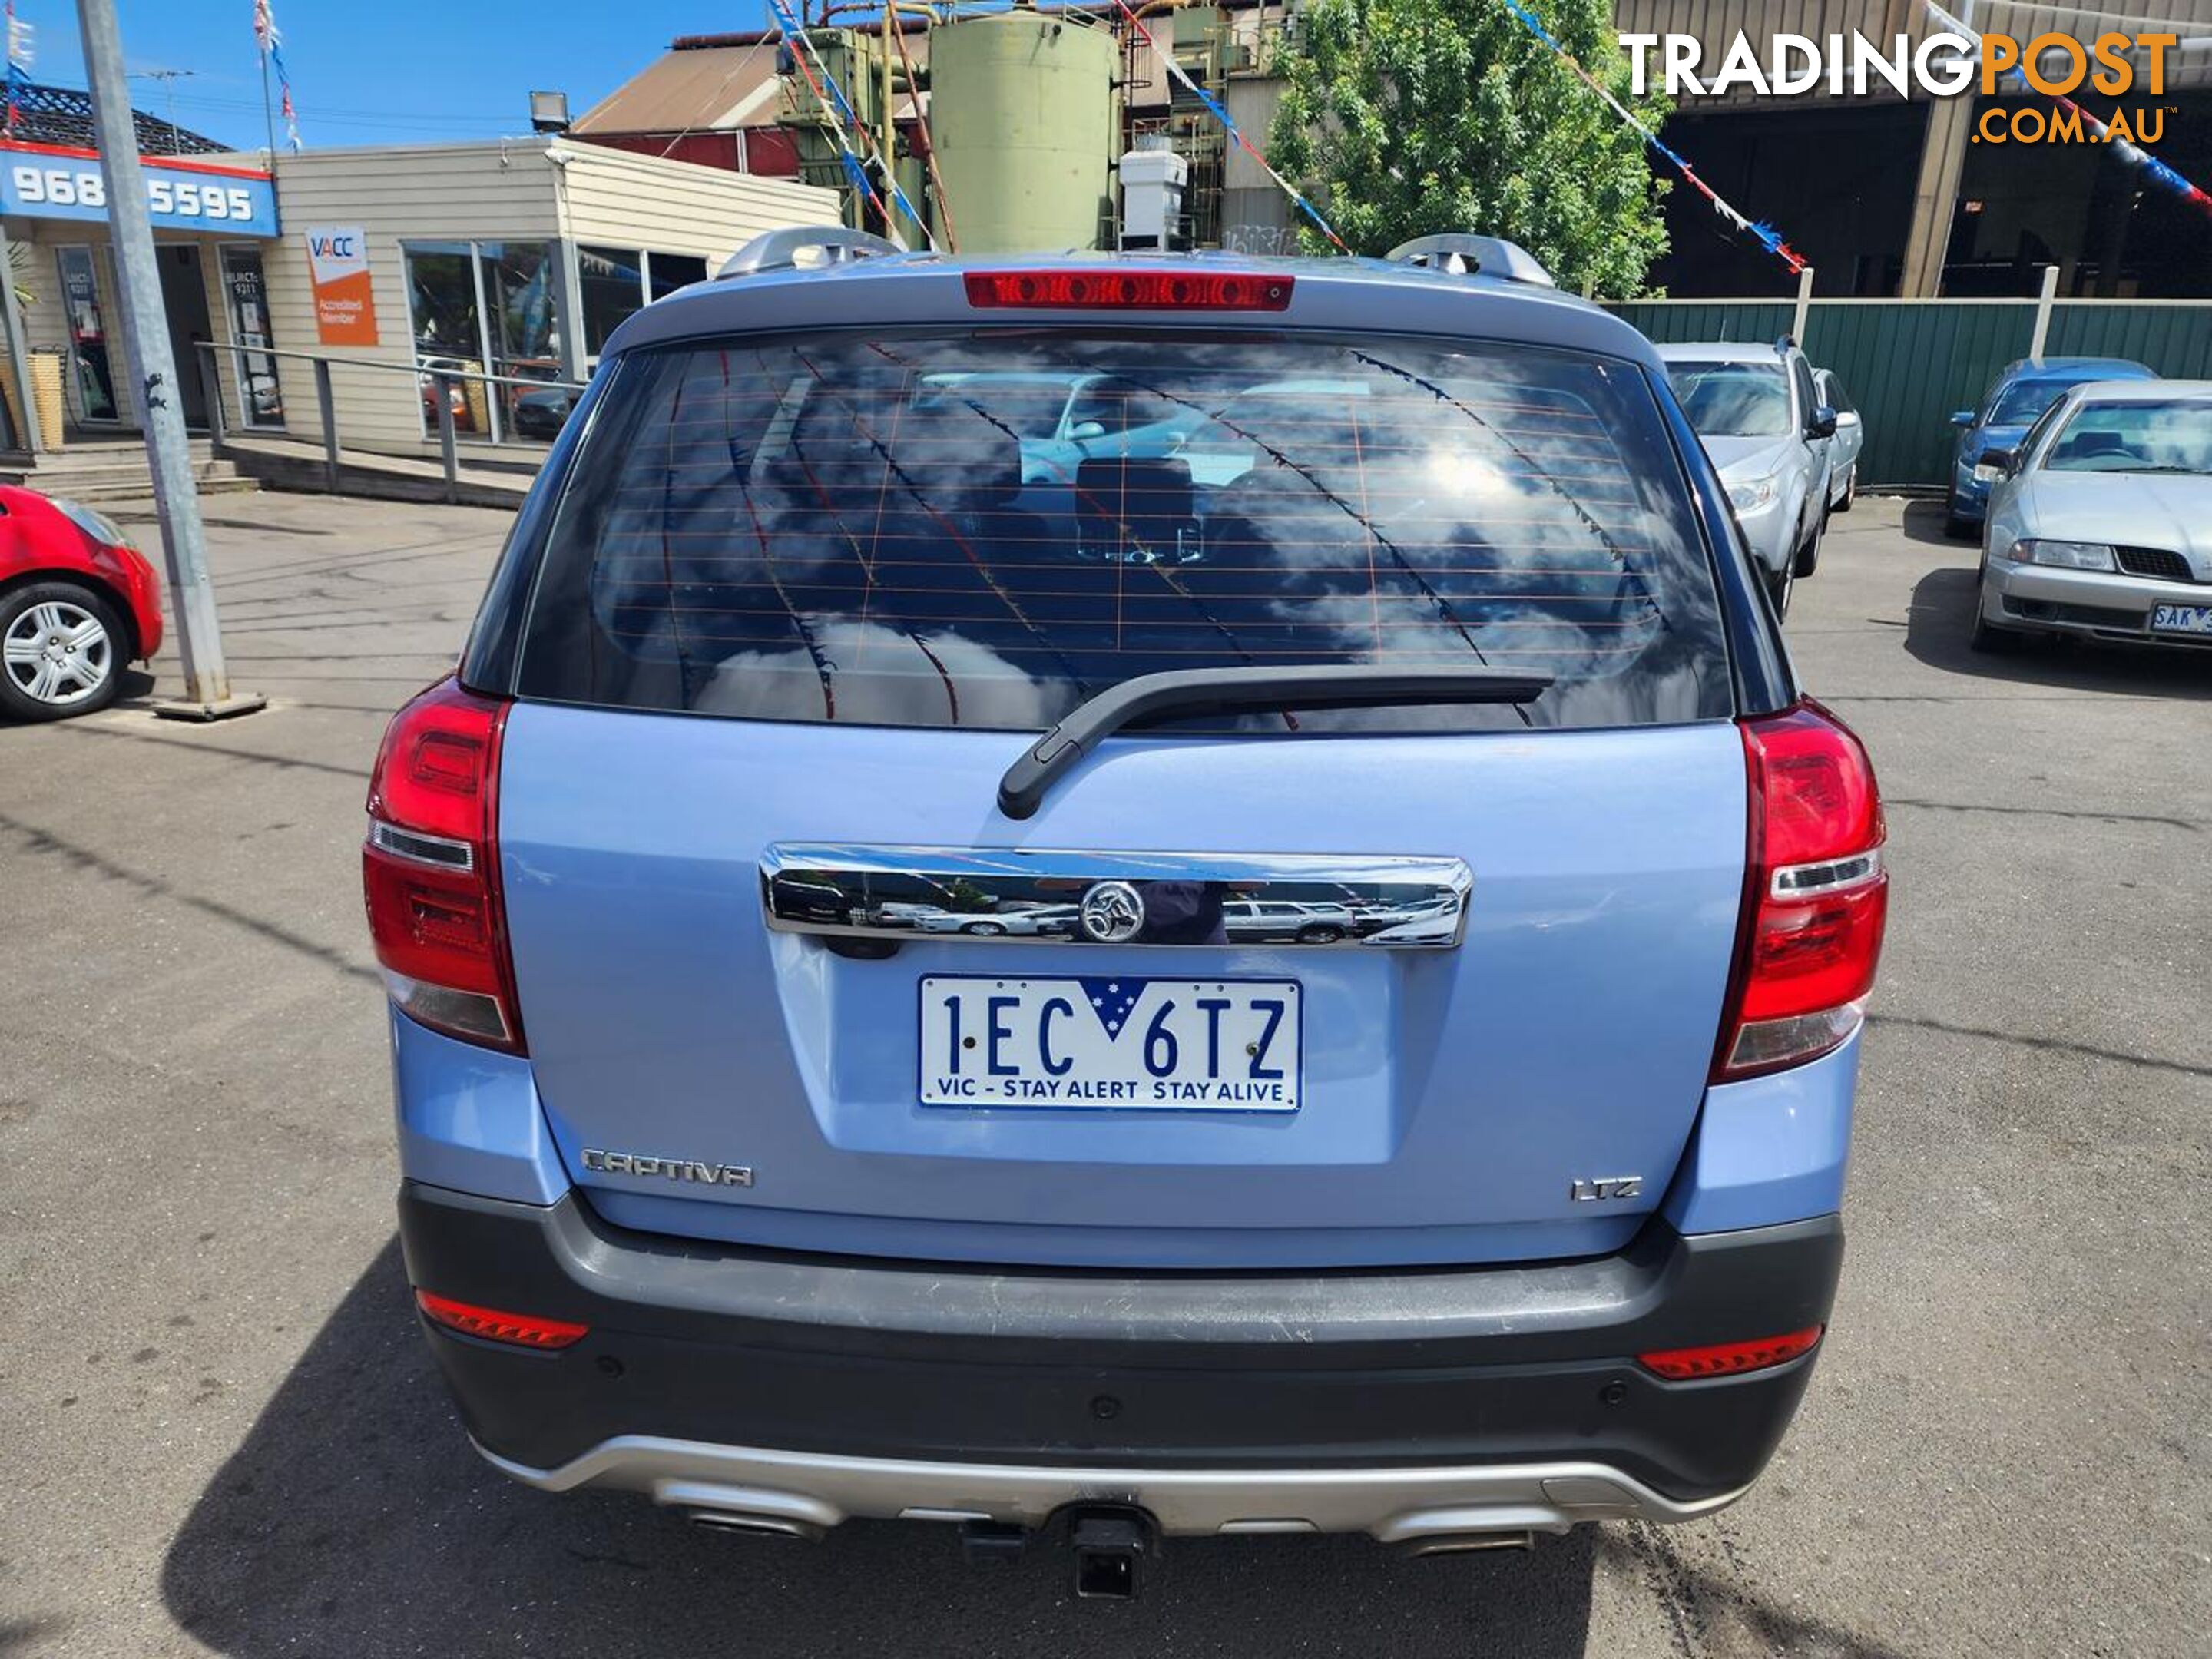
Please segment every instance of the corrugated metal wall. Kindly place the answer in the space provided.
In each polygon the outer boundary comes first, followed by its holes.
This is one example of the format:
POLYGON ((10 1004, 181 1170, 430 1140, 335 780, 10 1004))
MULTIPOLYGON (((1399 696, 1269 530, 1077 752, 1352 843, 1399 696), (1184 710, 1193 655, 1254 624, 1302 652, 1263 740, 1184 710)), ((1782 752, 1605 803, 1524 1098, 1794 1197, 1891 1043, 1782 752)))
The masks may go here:
POLYGON ((1727 302, 1718 303, 1679 301, 1633 302, 1608 307, 1656 343, 1721 341, 1732 342, 1771 342, 1790 330, 1795 306, 1786 301, 1766 303, 1727 302))
POLYGON ((1865 417, 1866 441, 1859 478, 1868 485, 1946 483, 1957 433, 1947 423, 1951 412, 1973 404, 2004 364, 2025 356, 2033 339, 2033 304, 1975 303, 1937 304, 1899 302, 1812 307, 1803 343, 1813 363, 1833 370, 1865 417))
MULTIPOLYGON (((1867 485, 1933 486, 1947 483, 1955 434, 1948 420, 1952 411, 1974 404, 2002 367, 2027 355, 2032 343, 2037 307, 2033 301, 1814 301, 1809 308, 1803 345, 1814 363, 1834 371, 1863 415, 1868 436, 1860 478, 1867 485)), ((2171 378, 2212 379, 2212 303, 2076 302, 2055 304, 2045 355, 2118 356, 2137 359, 2171 378)), ((1772 340, 1790 329, 1795 308, 1785 302, 1635 301, 1610 307, 1657 343, 1772 340)))
POLYGON ((2054 307, 2046 349, 2050 355, 2113 356, 2142 361, 2170 378, 2212 379, 2212 305, 2103 305, 2062 302, 2054 307))

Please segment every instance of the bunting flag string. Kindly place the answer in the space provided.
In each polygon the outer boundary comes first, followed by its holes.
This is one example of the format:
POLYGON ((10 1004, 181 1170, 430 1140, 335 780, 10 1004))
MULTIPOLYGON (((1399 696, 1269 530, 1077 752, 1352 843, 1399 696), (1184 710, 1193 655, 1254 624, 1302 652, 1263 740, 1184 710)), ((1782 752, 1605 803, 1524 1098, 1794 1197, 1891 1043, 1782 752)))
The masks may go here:
POLYGON ((21 89, 28 85, 28 72, 34 60, 34 27, 16 18, 14 0, 6 0, 5 15, 7 41, 7 79, 5 129, 11 137, 20 119, 19 99, 21 89))
POLYGON ((1115 0, 1115 4, 1134 32, 1145 41, 1166 72, 1182 87, 1199 100, 1231 137, 1338 250, 1348 254, 1352 252, 1316 207, 1269 163, 1264 155, 1236 124, 1223 104, 1188 75, 1146 27, 1126 0, 1115 0))
MULTIPOLYGON (((2126 138, 2112 138, 2110 125, 2063 94, 2047 94, 2063 110, 2078 117, 2085 126, 2124 161, 2142 170, 2161 188, 2208 213, 2212 213, 2212 196, 2163 161, 2126 138)), ((1923 7, 1944 31, 1960 34, 1979 42, 1984 39, 1981 33, 1929 0, 1922 0, 1923 7)), ((2038 92, 2018 65, 2003 70, 2001 78, 2008 83, 2032 93, 2038 92)))
POLYGON ((914 225, 933 252, 937 245, 927 224, 899 186, 890 159, 884 156, 833 75, 820 59, 787 0, 767 0, 768 9, 813 96, 825 108, 834 110, 842 125, 831 127, 842 171, 855 191, 878 212, 892 240, 901 242, 888 208, 868 179, 865 167, 845 136, 848 131, 859 135, 891 201, 914 225))
MULTIPOLYGON (((280 92, 280 112, 284 120, 289 146, 295 152, 302 149, 289 75, 281 51, 282 34, 274 22, 270 0, 254 0, 253 29, 258 49, 267 66, 274 68, 280 92)), ((267 87, 264 81, 264 113, 267 87)))
POLYGON ((1702 179, 1687 160, 1663 143, 1653 130, 1632 113, 1550 33, 1545 25, 1516 0, 1502 0, 1507 9, 1545 46, 1627 125, 1704 198, 1719 216, 1738 232, 1756 240, 1796 275, 1802 272, 1809 262, 1794 250, 1771 225, 1744 216, 1702 179))

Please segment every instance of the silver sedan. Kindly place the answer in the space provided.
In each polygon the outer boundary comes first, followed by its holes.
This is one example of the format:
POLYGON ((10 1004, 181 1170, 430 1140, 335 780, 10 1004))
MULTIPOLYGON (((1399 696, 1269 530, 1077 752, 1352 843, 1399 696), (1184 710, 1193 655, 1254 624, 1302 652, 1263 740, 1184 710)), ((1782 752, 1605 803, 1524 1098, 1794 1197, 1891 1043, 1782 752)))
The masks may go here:
POLYGON ((2114 641, 2212 647, 2212 381, 2093 382, 2070 389, 2031 428, 2015 451, 1985 453, 1978 465, 1991 484, 1972 645, 1981 651, 2014 650, 2032 635, 2063 633, 2114 641))

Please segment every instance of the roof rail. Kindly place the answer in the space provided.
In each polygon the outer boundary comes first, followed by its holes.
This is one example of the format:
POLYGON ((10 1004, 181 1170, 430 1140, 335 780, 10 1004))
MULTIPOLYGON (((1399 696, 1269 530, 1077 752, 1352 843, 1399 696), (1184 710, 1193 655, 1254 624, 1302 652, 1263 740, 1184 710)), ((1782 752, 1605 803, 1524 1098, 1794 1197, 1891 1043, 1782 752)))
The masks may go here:
POLYGON ((1462 234, 1443 234, 1419 237, 1401 244, 1385 255, 1387 261, 1455 274, 1479 274, 1504 280, 1555 288, 1554 278, 1532 255, 1515 243, 1494 237, 1462 234))
POLYGON ((821 257, 806 264, 809 269, 903 252, 898 245, 877 235, 842 226, 800 226, 782 228, 755 236, 730 257, 717 273, 717 279, 802 267, 800 255, 812 251, 821 257))

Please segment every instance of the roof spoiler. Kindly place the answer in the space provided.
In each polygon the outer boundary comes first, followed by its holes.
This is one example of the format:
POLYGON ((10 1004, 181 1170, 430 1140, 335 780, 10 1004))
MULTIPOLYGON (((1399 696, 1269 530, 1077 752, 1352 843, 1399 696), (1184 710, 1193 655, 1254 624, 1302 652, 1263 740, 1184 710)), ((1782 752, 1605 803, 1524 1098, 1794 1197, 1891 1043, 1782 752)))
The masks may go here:
POLYGON ((1553 278, 1542 264, 1520 246, 1500 238, 1464 234, 1442 234, 1417 238, 1399 245, 1385 256, 1388 262, 1460 275, 1474 274, 1533 285, 1557 287, 1553 278))
POLYGON ((729 258, 717 272, 717 279, 802 268, 802 255, 811 252, 819 257, 804 261, 803 268, 812 269, 905 252, 898 245, 882 237, 842 226, 798 226, 780 228, 755 236, 729 258))

